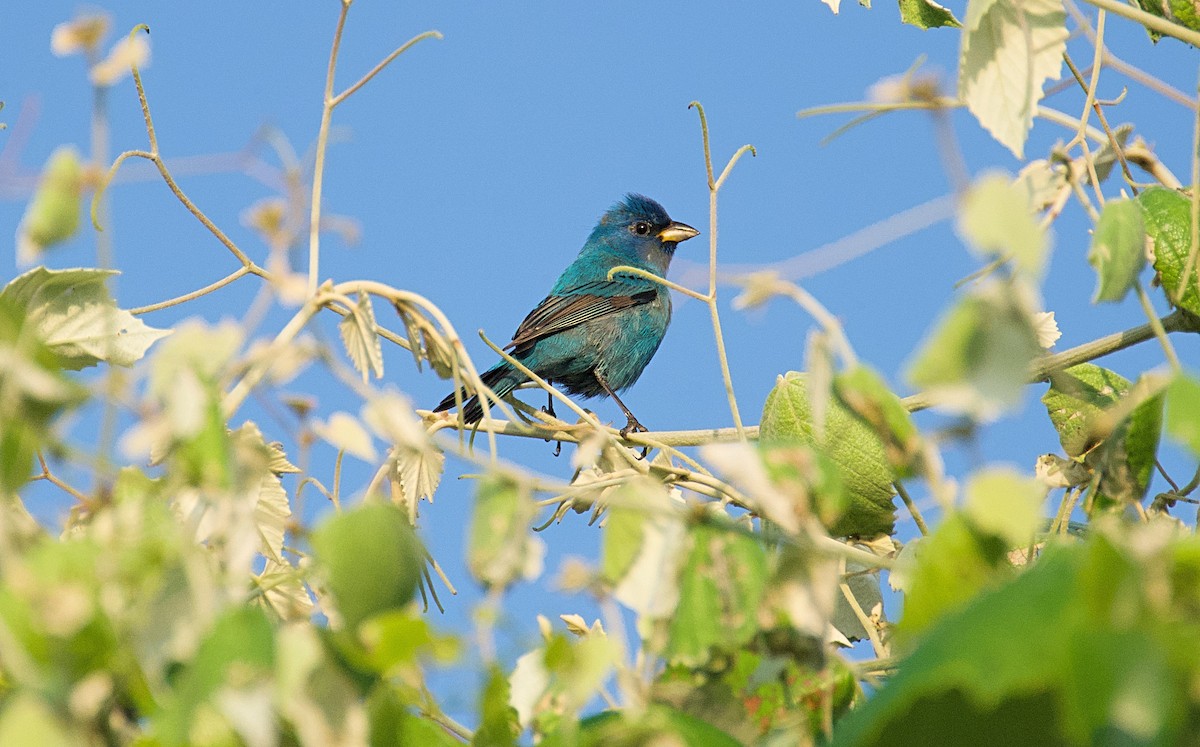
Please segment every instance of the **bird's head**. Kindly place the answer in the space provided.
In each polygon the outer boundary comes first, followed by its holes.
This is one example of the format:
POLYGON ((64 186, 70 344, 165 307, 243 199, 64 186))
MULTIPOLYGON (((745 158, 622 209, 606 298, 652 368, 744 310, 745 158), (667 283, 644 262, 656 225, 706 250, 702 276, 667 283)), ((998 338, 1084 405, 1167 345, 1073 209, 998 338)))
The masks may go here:
POLYGON ((645 265, 659 274, 664 275, 678 243, 698 235, 699 231, 688 225, 673 221, 659 203, 647 197, 636 194, 629 194, 604 214, 589 240, 589 244, 602 243, 635 265, 645 265))

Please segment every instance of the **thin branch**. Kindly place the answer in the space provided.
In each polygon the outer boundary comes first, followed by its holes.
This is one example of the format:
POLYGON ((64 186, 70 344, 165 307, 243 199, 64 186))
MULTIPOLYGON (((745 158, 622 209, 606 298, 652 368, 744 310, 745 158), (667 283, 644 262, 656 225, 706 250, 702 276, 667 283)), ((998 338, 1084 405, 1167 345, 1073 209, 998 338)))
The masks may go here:
POLYGON ((661 276, 643 269, 627 265, 619 265, 608 271, 607 280, 612 281, 616 274, 630 274, 647 279, 688 296, 700 301, 707 303, 710 297, 673 282, 661 276))
POLYGON ((1117 0, 1082 0, 1086 3, 1133 21, 1161 34, 1175 38, 1196 47, 1200 47, 1200 32, 1194 31, 1165 19, 1146 12, 1136 7, 1117 0))
POLYGON ((443 40, 443 36, 439 31, 431 30, 410 39, 395 50, 354 84, 332 99, 330 107, 335 107, 367 83, 378 74, 400 55, 416 44, 426 39, 432 39, 443 40))
MULTIPOLYGON (((1096 359, 1147 341, 1155 337, 1155 330, 1149 323, 1120 332, 1114 333, 1057 354, 1043 356, 1032 364, 1028 382, 1034 383, 1048 380, 1049 375, 1053 372, 1096 359)), ((1177 310, 1161 318, 1160 322, 1164 332, 1198 331, 1184 312, 1177 310)), ((937 404, 928 393, 923 392, 903 398, 902 402, 909 411, 919 411, 937 404)))
POLYGON ((325 160, 333 107, 333 89, 337 58, 347 15, 351 4, 351 0, 342 0, 329 57, 324 92, 322 112, 319 127, 314 162, 310 208, 308 281, 308 296, 316 296, 318 286, 319 268, 321 205, 325 160))
POLYGON ((255 274, 251 266, 244 265, 233 272, 221 279, 203 288, 168 300, 131 309, 130 313, 135 316, 167 308, 187 302, 206 295, 227 285, 247 274, 255 274))
POLYGON ((747 145, 738 149, 724 168, 719 178, 714 180, 712 165, 709 133, 706 116, 702 105, 697 100, 689 103, 689 108, 695 108, 699 114, 710 199, 709 242, 710 250, 709 273, 709 292, 706 301, 709 307, 718 357, 728 402, 735 427, 740 436, 744 437, 744 429, 736 398, 723 337, 717 300, 717 240, 718 236, 717 201, 719 190, 734 165, 745 152, 755 153, 753 146, 747 145))
POLYGON ((1141 280, 1135 280, 1134 289, 1141 306, 1149 321, 1149 325, 1163 349, 1169 364, 1174 372, 1180 373, 1182 368, 1175 350, 1162 324, 1155 311, 1141 280))
POLYGON ((928 535, 929 531, 927 526, 917 506, 901 482, 897 479, 893 484, 913 519, 917 527, 922 535, 928 535))

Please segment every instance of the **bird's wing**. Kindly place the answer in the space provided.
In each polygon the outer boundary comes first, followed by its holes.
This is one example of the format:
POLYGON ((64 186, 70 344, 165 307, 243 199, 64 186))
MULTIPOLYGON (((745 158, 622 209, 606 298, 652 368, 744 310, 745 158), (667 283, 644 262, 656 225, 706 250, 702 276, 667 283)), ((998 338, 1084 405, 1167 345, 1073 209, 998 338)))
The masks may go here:
POLYGON ((548 296, 526 317, 515 332, 512 340, 504 349, 519 348, 537 340, 620 310, 652 302, 657 297, 657 289, 634 286, 630 284, 601 281, 576 287, 561 295, 548 296))

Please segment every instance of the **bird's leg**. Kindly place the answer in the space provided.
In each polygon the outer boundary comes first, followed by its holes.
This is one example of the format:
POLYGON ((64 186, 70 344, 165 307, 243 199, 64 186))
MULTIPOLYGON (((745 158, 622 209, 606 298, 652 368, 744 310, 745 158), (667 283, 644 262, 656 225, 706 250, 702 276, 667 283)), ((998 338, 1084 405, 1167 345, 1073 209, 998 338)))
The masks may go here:
MULTIPOLYGON (((624 404, 609 385, 601 373, 597 370, 593 370, 593 374, 602 388, 618 405, 627 417, 628 421, 625 427, 620 430, 620 434, 623 438, 628 436, 629 432, 646 432, 648 429, 644 427, 624 404)), ((648 447, 643 450, 643 459, 649 450, 648 447)))
MULTIPOLYGON (((553 404, 553 395, 549 392, 547 392, 547 406, 541 410, 553 418, 557 418, 553 404)), ((553 456, 558 457, 561 453, 561 441, 557 441, 554 453, 553 451, 553 456)), ((547 379, 547 384, 552 386, 552 380, 547 379)))

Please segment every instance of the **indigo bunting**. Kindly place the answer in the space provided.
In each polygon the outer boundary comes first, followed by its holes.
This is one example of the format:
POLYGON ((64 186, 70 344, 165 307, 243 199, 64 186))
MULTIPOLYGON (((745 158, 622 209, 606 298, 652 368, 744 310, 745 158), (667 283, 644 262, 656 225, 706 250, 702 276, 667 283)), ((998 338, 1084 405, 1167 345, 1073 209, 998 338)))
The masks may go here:
MULTIPOLYGON (((567 393, 587 398, 603 395, 611 396, 629 419, 621 434, 645 430, 616 394, 634 384, 661 344, 671 317, 670 293, 664 286, 642 277, 619 274, 608 280, 609 270, 625 264, 664 277, 678 243, 699 234, 692 226, 672 221, 659 202, 631 193, 604 214, 572 264, 561 275, 548 295, 522 322, 506 347, 514 358, 551 383, 561 386, 567 393)), ((480 375, 483 382, 502 398, 529 379, 504 360, 480 375)), ((482 419, 484 409, 477 394, 465 402, 461 413, 468 424, 482 419)), ((434 411, 449 410, 456 402, 454 392, 440 402, 434 411)))

